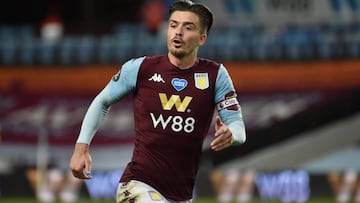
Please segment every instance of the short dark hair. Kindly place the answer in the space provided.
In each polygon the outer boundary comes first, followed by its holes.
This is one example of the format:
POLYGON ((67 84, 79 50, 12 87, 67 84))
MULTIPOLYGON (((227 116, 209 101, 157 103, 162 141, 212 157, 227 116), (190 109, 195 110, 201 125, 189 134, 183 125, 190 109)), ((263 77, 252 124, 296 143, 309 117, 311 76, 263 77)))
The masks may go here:
POLYGON ((200 20, 201 28, 204 32, 206 30, 207 34, 209 32, 213 22, 213 14, 207 6, 203 4, 199 3, 194 3, 193 1, 189 0, 178 0, 171 5, 169 9, 169 15, 170 17, 172 13, 176 11, 189 11, 194 13, 198 16, 200 20))

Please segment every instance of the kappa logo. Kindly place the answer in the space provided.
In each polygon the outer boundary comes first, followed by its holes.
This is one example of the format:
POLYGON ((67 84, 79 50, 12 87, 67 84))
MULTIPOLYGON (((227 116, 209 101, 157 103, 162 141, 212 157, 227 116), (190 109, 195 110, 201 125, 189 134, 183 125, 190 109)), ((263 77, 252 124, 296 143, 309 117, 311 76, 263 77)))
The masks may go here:
POLYGON ((164 79, 162 78, 161 74, 157 73, 153 73, 155 74, 150 78, 149 77, 149 81, 160 82, 165 83, 164 79))

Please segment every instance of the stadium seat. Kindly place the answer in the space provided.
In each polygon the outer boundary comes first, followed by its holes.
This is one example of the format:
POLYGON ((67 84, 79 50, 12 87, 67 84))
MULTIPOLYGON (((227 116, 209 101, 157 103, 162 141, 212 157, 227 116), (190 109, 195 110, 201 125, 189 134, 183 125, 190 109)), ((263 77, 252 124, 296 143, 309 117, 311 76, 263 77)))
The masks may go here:
POLYGON ((156 37, 156 36, 151 35, 146 32, 139 35, 139 39, 142 39, 136 42, 136 44, 137 49, 136 50, 136 56, 147 55, 154 55, 155 53, 154 46, 158 41, 156 37))
POLYGON ((360 46, 358 42, 354 43, 350 43, 346 45, 346 50, 347 54, 350 58, 359 59, 360 57, 360 46))
POLYGON ((4 39, 5 38, 1 39, 2 43, 0 43, 0 58, 1 64, 7 65, 11 65, 16 64, 16 58, 17 44, 15 39, 14 38, 10 38, 4 39))
POLYGON ((7 26, 3 25, 1 26, 0 27, 0 39, 3 40, 5 39, 14 37, 16 33, 15 31, 15 27, 13 26, 7 26))
POLYGON ((214 44, 213 40, 209 40, 209 37, 207 41, 204 45, 203 45, 200 47, 199 52, 199 57, 206 58, 211 58, 215 59, 217 57, 216 54, 216 44, 214 44))
POLYGON ((350 33, 345 35, 344 38, 344 43, 346 55, 350 58, 360 58, 360 32, 353 32, 355 33, 350 33))
POLYGON ((76 38, 72 36, 68 35, 66 37, 65 35, 63 39, 60 43, 59 48, 59 58, 60 64, 64 64, 65 65, 75 63, 74 57, 75 55, 75 48, 76 38))
POLYGON ((269 60, 276 61, 285 59, 283 57, 284 54, 283 45, 279 39, 275 38, 274 40, 270 42, 267 46, 268 56, 269 60))
POLYGON ((285 31, 282 36, 282 40, 284 44, 286 58, 292 60, 298 60, 303 59, 304 56, 306 51, 310 51, 306 48, 306 46, 309 42, 308 37, 307 39, 306 31, 301 29, 302 28, 295 28, 297 29, 293 29, 285 31))
POLYGON ((75 48, 75 63, 82 64, 89 64, 94 63, 96 45, 96 41, 94 36, 85 34, 87 35, 84 35, 76 38, 75 45, 74 50, 75 48))
POLYGON ((112 57, 113 50, 115 41, 113 37, 110 35, 104 35, 100 37, 98 43, 98 50, 96 53, 98 62, 102 64, 108 64, 113 62, 112 57))
POLYGON ((19 54, 19 63, 23 64, 24 65, 31 65, 35 63, 36 51, 36 45, 37 39, 33 38, 28 38, 30 39, 23 39, 22 42, 22 46, 19 47, 18 56, 19 54))
POLYGON ((40 40, 37 44, 37 53, 38 59, 40 64, 45 65, 55 64, 55 54, 56 44, 52 43, 49 43, 45 41, 40 40))
POLYGON ((35 34, 34 27, 31 25, 21 25, 19 26, 14 28, 15 30, 15 34, 17 38, 23 40, 27 40, 35 38, 35 34))
POLYGON ((254 5, 252 0, 226 0, 225 3, 226 12, 227 12, 231 15, 236 15, 240 13, 245 13, 243 14, 249 15, 253 14, 254 10, 254 5))
POLYGON ((269 50, 269 49, 271 45, 274 41, 274 37, 271 34, 267 33, 262 33, 264 34, 254 36, 254 38, 252 44, 253 49, 252 50, 253 59, 261 61, 268 60, 270 59, 269 50))
POLYGON ((243 58, 244 49, 243 51, 243 49, 245 45, 244 44, 240 34, 240 28, 234 27, 229 27, 222 35, 218 35, 218 37, 222 40, 218 40, 218 44, 217 44, 219 52, 218 51, 218 56, 223 59, 226 60, 239 60, 243 58))
POLYGON ((136 56, 135 54, 136 44, 133 40, 133 38, 130 34, 129 36, 115 36, 114 40, 114 44, 112 56, 112 60, 116 62, 117 63, 119 63, 136 56))
MULTIPOLYGON (((334 22, 314 25, 294 25, 275 27, 267 27, 257 24, 249 24, 240 26, 232 25, 220 25, 214 26, 208 36, 207 42, 199 50, 199 56, 216 60, 253 60, 257 61, 272 60, 298 60, 359 58, 360 23, 344 23, 334 22)), ((134 57, 166 53, 167 49, 164 33, 150 33, 144 25, 138 24, 127 23, 114 26, 113 30, 98 37, 87 33, 77 36, 67 35, 56 45, 50 45, 40 41, 31 25, 0 26, 0 63, 9 65, 16 64, 78 64, 101 63, 105 64, 112 63, 119 63, 134 57)))

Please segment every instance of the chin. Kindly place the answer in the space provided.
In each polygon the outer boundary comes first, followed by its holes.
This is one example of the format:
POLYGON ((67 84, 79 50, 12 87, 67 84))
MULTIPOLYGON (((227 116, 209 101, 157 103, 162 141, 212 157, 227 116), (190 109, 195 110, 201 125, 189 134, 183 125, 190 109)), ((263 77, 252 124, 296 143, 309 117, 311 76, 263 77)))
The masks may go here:
POLYGON ((171 51, 170 49, 170 54, 171 54, 176 57, 178 58, 182 58, 187 54, 183 51, 177 50, 172 49, 171 51))

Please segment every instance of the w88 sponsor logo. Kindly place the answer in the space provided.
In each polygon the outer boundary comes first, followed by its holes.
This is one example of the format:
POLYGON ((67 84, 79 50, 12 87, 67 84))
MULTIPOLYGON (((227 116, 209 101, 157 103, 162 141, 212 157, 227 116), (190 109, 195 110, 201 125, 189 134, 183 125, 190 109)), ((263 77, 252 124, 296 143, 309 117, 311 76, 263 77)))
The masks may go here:
MULTIPOLYGON (((163 114, 155 115, 154 113, 150 113, 150 114, 154 128, 158 128, 157 127, 160 123, 163 130, 164 130, 169 127, 170 127, 172 131, 176 132, 180 132, 183 131, 187 133, 189 133, 193 132, 195 124, 195 119, 192 117, 188 117, 184 118, 184 117, 178 115, 174 116, 170 115, 171 116, 164 117, 163 114)), ((168 111, 172 110, 175 105, 176 112, 183 112, 187 111, 190 112, 189 108, 188 110, 188 105, 189 105, 192 99, 192 97, 186 96, 182 101, 179 95, 172 95, 168 98, 166 94, 164 93, 159 93, 159 98, 162 105, 162 109, 166 111, 168 111)))
POLYGON ((164 130, 169 126, 173 132, 179 132, 183 131, 187 133, 189 133, 193 132, 195 123, 195 119, 192 117, 183 118, 183 117, 176 115, 178 116, 172 116, 164 117, 161 113, 157 118, 154 113, 150 113, 151 118, 153 123, 154 128, 157 128, 158 125, 161 124, 163 130, 164 130))

